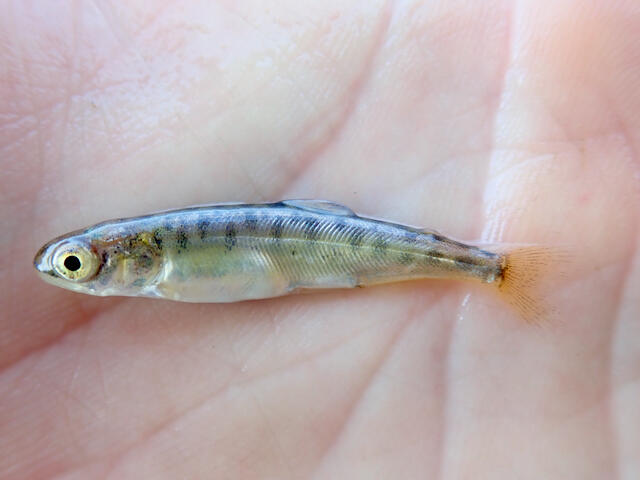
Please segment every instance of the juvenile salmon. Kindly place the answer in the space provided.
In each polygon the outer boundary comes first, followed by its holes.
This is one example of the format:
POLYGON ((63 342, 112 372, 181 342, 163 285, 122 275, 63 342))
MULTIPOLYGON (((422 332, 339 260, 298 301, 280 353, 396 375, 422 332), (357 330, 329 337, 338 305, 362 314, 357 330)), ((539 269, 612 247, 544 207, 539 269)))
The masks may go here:
POLYGON ((548 266, 550 255, 544 247, 525 247, 501 253, 486 250, 452 240, 434 232, 359 216, 346 207, 332 202, 316 200, 289 200, 275 203, 200 206, 131 218, 108 221, 58 237, 41 247, 33 262, 43 279, 52 284, 78 292, 103 296, 111 295, 156 297, 189 302, 230 302, 279 296, 302 289, 347 288, 414 279, 435 277, 475 280, 495 286, 525 316, 533 318, 541 314, 541 308, 528 290, 543 266, 548 266))

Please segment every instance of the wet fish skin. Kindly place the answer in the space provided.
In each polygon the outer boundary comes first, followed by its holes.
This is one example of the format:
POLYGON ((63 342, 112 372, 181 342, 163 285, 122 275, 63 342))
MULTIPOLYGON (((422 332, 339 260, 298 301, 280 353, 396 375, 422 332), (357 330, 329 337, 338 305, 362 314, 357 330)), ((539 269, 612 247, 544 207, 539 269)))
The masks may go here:
POLYGON ((45 245, 37 254, 34 263, 43 278, 50 283, 79 292, 98 295, 150 296, 190 302, 227 302, 279 296, 301 289, 328 288, 347 288, 422 278, 447 278, 470 279, 498 285, 502 279, 505 262, 505 255, 455 241, 434 232, 360 216, 341 205, 321 200, 290 200, 275 203, 201 206, 106 222, 58 237, 45 245), (73 246, 72 253, 83 256, 84 262, 98 265, 94 274, 80 281, 67 278, 70 273, 64 265, 64 258, 73 246))

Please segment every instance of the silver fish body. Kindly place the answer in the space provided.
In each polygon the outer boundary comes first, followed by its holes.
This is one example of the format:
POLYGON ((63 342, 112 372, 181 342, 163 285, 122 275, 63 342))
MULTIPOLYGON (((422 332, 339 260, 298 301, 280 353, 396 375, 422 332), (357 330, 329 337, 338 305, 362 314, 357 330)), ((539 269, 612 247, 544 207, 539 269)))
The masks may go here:
POLYGON ((275 203, 202 206, 107 222, 57 238, 45 245, 36 256, 34 263, 44 280, 69 289, 96 295, 151 296, 191 302, 228 302, 279 296, 301 289, 328 288, 346 288, 413 279, 438 277, 471 279, 497 284, 501 281, 505 264, 505 256, 451 240, 433 232, 359 216, 342 205, 320 200, 290 200, 275 203))

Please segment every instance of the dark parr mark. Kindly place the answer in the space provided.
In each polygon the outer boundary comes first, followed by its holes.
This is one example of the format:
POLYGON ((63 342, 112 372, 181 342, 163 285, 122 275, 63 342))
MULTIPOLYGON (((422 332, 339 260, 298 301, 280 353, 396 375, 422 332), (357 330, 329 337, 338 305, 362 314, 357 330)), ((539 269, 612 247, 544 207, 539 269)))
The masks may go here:
POLYGON ((365 234, 364 230, 361 228, 356 228, 352 233, 349 239, 349 242, 352 247, 357 248, 361 246, 363 242, 365 234))
POLYGON ((412 263, 413 261, 413 257, 410 253, 405 252, 400 255, 399 259, 399 263, 403 265, 408 265, 412 263))
POLYGON ((148 253, 142 253, 142 254, 136 257, 135 264, 136 262, 136 267, 142 270, 149 270, 153 265, 153 260, 152 256, 148 253))
POLYGON ((344 223, 335 223, 332 228, 333 231, 337 234, 341 232, 347 228, 347 225, 344 223))
POLYGON ((375 240, 373 246, 375 255, 382 255, 386 254, 388 247, 388 241, 385 239, 380 237, 375 240))
POLYGON ((440 259, 445 259, 449 258, 449 257, 441 252, 440 252, 436 250, 432 249, 428 251, 427 255, 424 256, 424 260, 425 264, 431 264, 438 263, 440 259))
POLYGON ((305 219, 303 224, 303 228, 304 234, 306 239, 311 240, 316 240, 318 233, 319 221, 311 218, 312 219, 305 219))
POLYGON ((282 233, 284 221, 282 218, 277 218, 273 223, 270 231, 270 235, 275 239, 278 239, 282 237, 282 233))
POLYGON ((199 232, 200 238, 202 240, 204 240, 208 234, 208 228, 210 223, 208 219, 203 219, 197 222, 197 228, 199 232))
POLYGON ((227 251, 231 251, 236 245, 237 241, 237 234, 236 229, 233 223, 227 223, 225 230, 225 247, 227 251))
POLYGON ((153 240, 159 250, 162 248, 163 241, 160 229, 155 229, 153 232, 153 240))
POLYGON ((185 250, 187 249, 189 241, 187 235, 185 231, 182 227, 179 227, 176 232, 176 242, 178 253, 180 253, 185 250))

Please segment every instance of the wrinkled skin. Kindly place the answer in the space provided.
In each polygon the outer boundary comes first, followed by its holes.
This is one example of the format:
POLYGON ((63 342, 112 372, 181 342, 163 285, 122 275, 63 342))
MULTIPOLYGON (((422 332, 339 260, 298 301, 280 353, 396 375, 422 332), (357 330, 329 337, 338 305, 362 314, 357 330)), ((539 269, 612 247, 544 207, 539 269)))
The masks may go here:
POLYGON ((0 9, 0 305, 0 477, 4 479, 135 479, 538 478, 640 478, 640 264, 638 259, 640 210, 640 10, 637 2, 344 2, 155 2, 27 2, 6 0, 0 9), (433 228, 461 239, 569 245, 572 257, 550 299, 558 316, 540 327, 527 325, 487 290, 458 282, 431 281, 225 305, 197 305, 138 299, 88 297, 43 284, 30 265, 37 248, 53 236, 103 220, 198 203, 275 200, 288 197, 327 198, 344 203, 361 213, 433 228))

